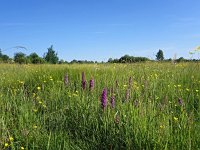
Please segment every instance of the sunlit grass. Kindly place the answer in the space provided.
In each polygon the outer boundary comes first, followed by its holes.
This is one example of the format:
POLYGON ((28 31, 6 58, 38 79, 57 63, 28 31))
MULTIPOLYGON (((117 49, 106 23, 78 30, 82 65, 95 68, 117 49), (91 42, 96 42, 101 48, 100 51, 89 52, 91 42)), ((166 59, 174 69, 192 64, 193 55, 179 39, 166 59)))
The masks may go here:
POLYGON ((0 149, 31 149, 199 149, 200 142, 199 138, 200 132, 200 102, 199 104, 200 85, 199 64, 195 63, 181 63, 176 65, 168 63, 141 63, 137 64, 111 64, 69 65, 18 65, 0 64, 0 71, 0 149), (102 92, 105 87, 107 91, 107 102, 105 108, 102 108, 102 92), (84 72, 86 81, 86 89, 82 89, 82 72, 84 72), (94 79, 94 90, 89 90, 89 84, 91 79, 94 79), (67 73, 68 77, 68 82, 64 84, 64 78, 67 73), (111 97, 113 97, 115 102, 113 107, 111 107, 111 97))

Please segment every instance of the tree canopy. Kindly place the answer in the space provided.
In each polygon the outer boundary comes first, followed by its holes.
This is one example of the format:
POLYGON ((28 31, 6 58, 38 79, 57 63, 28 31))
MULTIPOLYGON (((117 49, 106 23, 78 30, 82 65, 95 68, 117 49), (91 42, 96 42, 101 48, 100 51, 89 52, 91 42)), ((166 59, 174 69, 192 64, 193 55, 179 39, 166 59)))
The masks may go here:
POLYGON ((20 64, 25 63, 27 62, 26 55, 25 54, 21 52, 17 52, 16 54, 15 52, 14 59, 15 62, 20 64))
POLYGON ((58 63, 59 58, 58 58, 57 54, 53 48, 53 45, 50 45, 52 46, 48 48, 48 52, 45 54, 44 59, 49 63, 54 64, 58 63))
POLYGON ((126 55, 123 56, 119 59, 115 59, 109 58, 108 62, 111 63, 129 63, 144 62, 149 60, 149 59, 145 57, 137 57, 126 55))
POLYGON ((160 61, 164 60, 164 56, 163 51, 159 49, 159 50, 156 55, 156 59, 159 61, 160 61))
POLYGON ((45 62, 44 59, 38 56, 37 53, 33 52, 35 53, 31 53, 28 57, 29 61, 34 64, 41 64, 45 62))

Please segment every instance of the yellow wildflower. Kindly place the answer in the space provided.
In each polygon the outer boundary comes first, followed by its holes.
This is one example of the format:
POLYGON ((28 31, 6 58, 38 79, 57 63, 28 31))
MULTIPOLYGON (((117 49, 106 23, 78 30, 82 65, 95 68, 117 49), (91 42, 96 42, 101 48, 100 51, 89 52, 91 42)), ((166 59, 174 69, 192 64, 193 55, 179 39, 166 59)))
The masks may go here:
POLYGON ((23 81, 19 81, 20 84, 24 84, 24 82, 23 81))
POLYGON ((13 137, 9 137, 10 142, 11 142, 15 139, 13 137))
POLYGON ((4 146, 7 147, 10 145, 7 143, 5 143, 4 146))
POLYGON ((163 129, 164 127, 164 125, 160 125, 160 128, 163 129))
POLYGON ((123 87, 127 87, 127 85, 123 85, 123 87))
POLYGON ((24 147, 22 145, 21 150, 24 150, 24 147))
POLYGON ((33 109, 34 112, 37 112, 37 109, 33 109))
POLYGON ((73 93, 73 96, 77 97, 78 95, 75 93, 73 93))
POLYGON ((41 86, 40 88, 38 85, 37 90, 41 90, 41 86))
POLYGON ((178 121, 178 118, 176 117, 172 118, 175 120, 173 121, 178 121))
POLYGON ((37 94, 33 93, 33 97, 37 96, 35 95, 37 94))
POLYGON ((35 129, 37 129, 37 126, 35 125, 32 127, 35 129))

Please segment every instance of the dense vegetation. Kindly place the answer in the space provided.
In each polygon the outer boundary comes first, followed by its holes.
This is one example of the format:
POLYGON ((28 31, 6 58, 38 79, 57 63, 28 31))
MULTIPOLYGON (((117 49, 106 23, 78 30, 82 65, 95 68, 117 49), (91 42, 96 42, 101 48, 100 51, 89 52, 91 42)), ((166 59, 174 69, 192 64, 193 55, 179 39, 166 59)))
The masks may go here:
MULTIPOLYGON (((84 64, 103 63, 107 63, 105 62, 101 62, 85 60, 78 60, 74 59, 70 62, 68 62, 62 59, 60 61, 58 55, 56 52, 53 47, 53 45, 52 45, 47 49, 49 50, 45 53, 44 54, 43 58, 39 56, 38 55, 38 54, 34 52, 27 56, 25 53, 19 52, 16 53, 15 52, 13 60, 11 57, 10 59, 8 55, 2 53, 1 48, 0 51, 0 63, 10 63, 29 64, 53 64, 84 64)), ((154 61, 156 60, 157 61, 174 62, 172 63, 179 62, 196 62, 200 60, 198 59, 185 59, 182 57, 181 57, 177 59, 175 58, 171 59, 164 59, 164 52, 161 50, 159 50, 156 55, 156 59, 154 60, 150 59, 146 57, 138 57, 126 55, 123 56, 118 59, 118 58, 112 59, 114 58, 109 58, 107 62, 108 63, 133 63, 154 61)), ((197 50, 192 51, 194 52, 190 52, 190 55, 192 55, 200 51, 200 47, 198 47, 197 50)), ((16 48, 21 48, 26 49, 25 47, 19 46, 16 48)))
POLYGON ((164 63, 157 63, 122 64, 96 64, 80 65, 76 64, 66 65, 32 65, 0 64, 0 71, 0 149, 33 149, 37 150, 64 149, 170 149, 200 149, 200 77, 199 73, 200 67, 198 63, 182 63, 178 64, 164 63))

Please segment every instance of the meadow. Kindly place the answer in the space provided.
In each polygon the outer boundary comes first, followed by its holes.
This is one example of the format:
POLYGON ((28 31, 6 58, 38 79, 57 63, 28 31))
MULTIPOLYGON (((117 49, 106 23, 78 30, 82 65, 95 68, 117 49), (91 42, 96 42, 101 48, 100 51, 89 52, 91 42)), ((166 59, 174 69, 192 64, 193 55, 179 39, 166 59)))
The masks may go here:
POLYGON ((25 150, 84 150, 107 149, 111 150, 120 149, 146 150, 157 149, 173 150, 174 149, 200 149, 200 67, 199 63, 181 63, 175 64, 155 62, 151 63, 121 64, 86 64, 56 65, 29 65, 7 64, 0 64, 0 149, 25 150))

